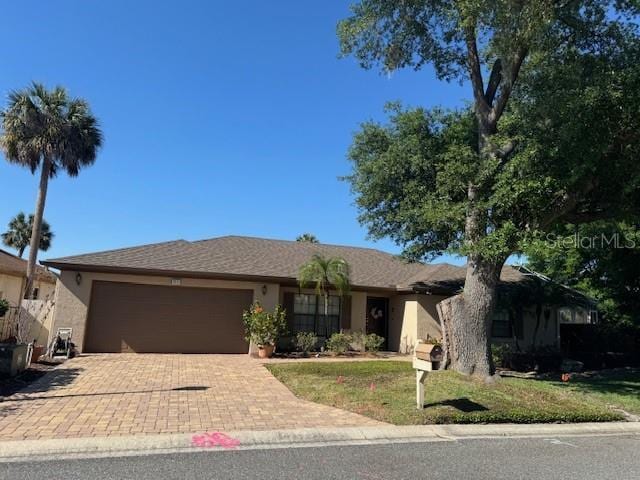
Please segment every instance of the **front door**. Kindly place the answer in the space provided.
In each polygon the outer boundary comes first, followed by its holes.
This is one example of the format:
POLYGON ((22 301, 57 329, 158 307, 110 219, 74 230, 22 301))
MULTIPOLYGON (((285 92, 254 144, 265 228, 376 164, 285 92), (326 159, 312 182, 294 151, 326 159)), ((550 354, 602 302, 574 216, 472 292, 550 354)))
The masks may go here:
POLYGON ((381 297, 367 297, 366 331, 367 335, 373 333, 382 337, 386 340, 385 341, 381 348, 386 351, 387 347, 388 325, 388 299, 381 297))

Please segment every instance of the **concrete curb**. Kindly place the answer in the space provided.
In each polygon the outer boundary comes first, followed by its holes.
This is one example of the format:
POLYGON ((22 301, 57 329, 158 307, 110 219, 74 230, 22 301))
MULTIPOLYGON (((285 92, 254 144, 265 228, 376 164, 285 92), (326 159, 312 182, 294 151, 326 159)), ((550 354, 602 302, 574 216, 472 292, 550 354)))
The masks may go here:
POLYGON ((547 424, 517 425, 513 424, 485 425, 450 425, 312 428, 285 430, 261 431, 213 432, 216 441, 209 447, 194 446, 194 434, 173 434, 33 440, 0 442, 0 463, 9 462, 72 458, 111 457, 201 451, 221 451, 230 448, 236 450, 291 448, 336 445, 361 445, 385 443, 402 443, 448 441, 485 438, 507 438, 612 435, 640 435, 640 423, 621 423, 547 424), (225 440, 229 440, 228 445, 224 446, 225 440))

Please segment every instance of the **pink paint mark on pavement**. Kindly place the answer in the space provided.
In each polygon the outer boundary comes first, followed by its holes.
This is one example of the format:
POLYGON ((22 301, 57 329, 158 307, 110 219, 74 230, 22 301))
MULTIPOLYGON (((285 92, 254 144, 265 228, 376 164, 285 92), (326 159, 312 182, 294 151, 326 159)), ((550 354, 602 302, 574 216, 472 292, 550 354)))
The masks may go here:
POLYGON ((193 435, 192 440, 192 446, 197 447, 206 448, 221 447, 225 449, 234 449, 240 445, 240 441, 221 432, 205 432, 207 433, 193 435))

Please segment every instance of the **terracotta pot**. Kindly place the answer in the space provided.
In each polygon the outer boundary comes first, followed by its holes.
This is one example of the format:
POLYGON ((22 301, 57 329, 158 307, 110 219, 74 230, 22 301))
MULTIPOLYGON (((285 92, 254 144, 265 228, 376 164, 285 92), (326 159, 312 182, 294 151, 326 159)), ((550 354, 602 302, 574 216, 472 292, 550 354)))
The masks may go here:
POLYGON ((270 358, 273 354, 275 349, 274 345, 266 345, 262 346, 259 346, 258 353, 259 358, 270 358))
POLYGON ((31 359, 31 363, 36 363, 42 355, 44 352, 44 346, 38 345, 37 345, 33 347, 33 349, 31 359))

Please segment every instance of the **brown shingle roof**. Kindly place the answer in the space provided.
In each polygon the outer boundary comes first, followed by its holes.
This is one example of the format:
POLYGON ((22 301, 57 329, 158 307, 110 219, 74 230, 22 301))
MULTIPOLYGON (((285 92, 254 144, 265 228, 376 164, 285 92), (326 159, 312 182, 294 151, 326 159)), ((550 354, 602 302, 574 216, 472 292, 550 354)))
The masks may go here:
MULTIPOLYGON (((1 249, 0 250, 0 273, 18 276, 26 276, 27 266, 27 261, 1 249)), ((55 283, 57 277, 51 272, 41 266, 37 265, 36 268, 36 274, 39 279, 43 281, 47 281, 51 283, 55 283)))
POLYGON ((299 267, 311 258, 314 253, 345 258, 351 268, 351 281, 354 286, 385 288, 394 288, 409 277, 432 267, 421 264, 410 263, 390 254, 374 249, 237 236, 226 236, 206 240, 190 242, 182 240, 48 260, 44 264, 57 268, 66 269, 76 267, 102 269, 115 269, 161 271, 180 273, 264 277, 295 280, 299 267))
MULTIPOLYGON (((408 278, 404 285, 400 285, 400 289, 409 289, 414 286, 418 286, 425 290, 455 292, 461 289, 464 284, 466 273, 466 268, 445 263, 434 265, 428 271, 420 272, 412 277, 408 278)), ((523 283, 527 277, 511 266, 505 265, 502 270, 500 279, 503 284, 523 283)))
MULTIPOLYGON (((113 271, 121 270, 147 272, 169 272, 173 274, 216 276, 261 277, 294 280, 301 265, 310 259, 314 253, 345 258, 351 268, 351 283, 357 287, 386 288, 390 289, 403 288, 409 289, 413 283, 431 284, 451 282, 457 284, 464 279, 465 268, 446 264, 433 264, 409 263, 391 254, 375 249, 238 236, 226 236, 206 240, 190 242, 181 240, 48 260, 42 263, 56 268, 113 271)), ((502 276, 515 277, 522 275, 507 266, 502 276)))

